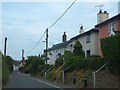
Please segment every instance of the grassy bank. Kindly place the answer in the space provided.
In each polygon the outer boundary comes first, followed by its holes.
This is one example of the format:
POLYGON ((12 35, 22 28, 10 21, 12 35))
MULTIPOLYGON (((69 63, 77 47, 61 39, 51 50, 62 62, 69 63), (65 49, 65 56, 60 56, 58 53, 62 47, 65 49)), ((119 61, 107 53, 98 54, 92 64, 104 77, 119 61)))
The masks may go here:
MULTIPOLYGON (((64 85, 75 88, 84 88, 85 86, 84 78, 87 74, 87 87, 90 88, 94 88, 94 80, 92 73, 94 70, 88 70, 86 71, 82 70, 80 71, 74 71, 70 73, 67 73, 65 74, 64 85), (74 79, 73 81, 75 74, 76 76, 76 84, 74 84, 74 79)), ((104 69, 102 70, 97 73, 96 74, 96 86, 95 88, 118 88, 118 81, 119 83, 118 79, 118 75, 112 74, 111 71, 110 73, 108 69, 104 69)), ((47 78, 45 79, 47 79, 54 82, 61 84, 63 84, 62 78, 62 74, 63 73, 55 75, 53 72, 53 70, 50 70, 52 71, 47 74, 47 78), (54 75, 51 74, 53 73, 54 75), (56 76, 58 75, 58 77, 56 76)))

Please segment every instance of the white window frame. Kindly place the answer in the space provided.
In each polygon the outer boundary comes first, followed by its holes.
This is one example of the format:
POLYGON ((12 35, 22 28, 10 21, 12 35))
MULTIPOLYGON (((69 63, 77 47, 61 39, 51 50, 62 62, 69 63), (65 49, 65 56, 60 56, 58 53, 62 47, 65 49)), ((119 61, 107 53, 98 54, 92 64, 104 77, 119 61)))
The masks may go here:
POLYGON ((111 21, 108 25, 108 28, 109 36, 111 36, 115 35, 115 32, 113 31, 116 31, 116 24, 114 20, 112 23, 111 21))

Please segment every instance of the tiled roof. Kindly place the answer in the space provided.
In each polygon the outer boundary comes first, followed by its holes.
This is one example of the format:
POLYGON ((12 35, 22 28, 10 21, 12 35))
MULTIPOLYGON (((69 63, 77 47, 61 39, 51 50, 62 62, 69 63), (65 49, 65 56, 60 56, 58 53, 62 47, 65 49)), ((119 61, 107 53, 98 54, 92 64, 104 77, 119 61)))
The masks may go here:
POLYGON ((69 41, 63 42, 65 43, 61 43, 54 45, 52 46, 54 47, 49 48, 48 51, 51 50, 53 50, 66 47, 66 46, 72 42, 70 39, 69 41))
POLYGON ((70 40, 74 41, 72 40, 76 40, 81 37, 92 32, 98 32, 98 28, 94 28, 90 30, 78 35, 70 39, 70 40))
POLYGON ((83 36, 89 33, 94 32, 98 32, 98 29, 96 28, 94 28, 90 30, 81 34, 74 37, 70 39, 70 40, 63 43, 61 43, 54 45, 50 48, 49 47, 48 51, 57 49, 66 47, 68 45, 73 41, 76 40, 82 36, 83 36))

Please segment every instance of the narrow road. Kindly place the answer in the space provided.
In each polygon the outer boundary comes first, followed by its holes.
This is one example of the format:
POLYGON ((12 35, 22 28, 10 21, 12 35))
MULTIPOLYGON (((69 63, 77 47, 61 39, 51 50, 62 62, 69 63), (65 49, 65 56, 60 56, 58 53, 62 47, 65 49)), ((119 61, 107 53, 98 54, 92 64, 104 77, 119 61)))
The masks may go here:
POLYGON ((34 78, 29 75, 24 74, 17 71, 15 71, 11 73, 9 82, 6 84, 4 88, 51 88, 59 90, 65 90, 62 88, 66 88, 62 85, 54 84, 53 83, 48 81, 44 81, 39 79, 34 78))

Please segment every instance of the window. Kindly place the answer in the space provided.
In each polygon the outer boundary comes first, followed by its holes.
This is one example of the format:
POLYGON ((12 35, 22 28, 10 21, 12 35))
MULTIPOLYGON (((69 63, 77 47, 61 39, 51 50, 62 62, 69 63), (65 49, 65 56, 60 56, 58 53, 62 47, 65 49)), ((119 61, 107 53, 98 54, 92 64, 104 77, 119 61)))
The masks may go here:
POLYGON ((58 53, 58 56, 61 56, 61 53, 58 53))
POLYGON ((86 53, 87 57, 90 56, 90 50, 87 50, 86 53))
POLYGON ((114 31, 116 31, 115 22, 111 22, 110 24, 109 22, 108 28, 109 36, 111 36, 115 35, 114 31))
POLYGON ((73 47, 73 44, 70 44, 70 47, 73 47))
POLYGON ((49 51, 49 55, 52 55, 51 51, 50 53, 49 51))
POLYGON ((90 33, 86 35, 86 43, 90 43, 90 33))

